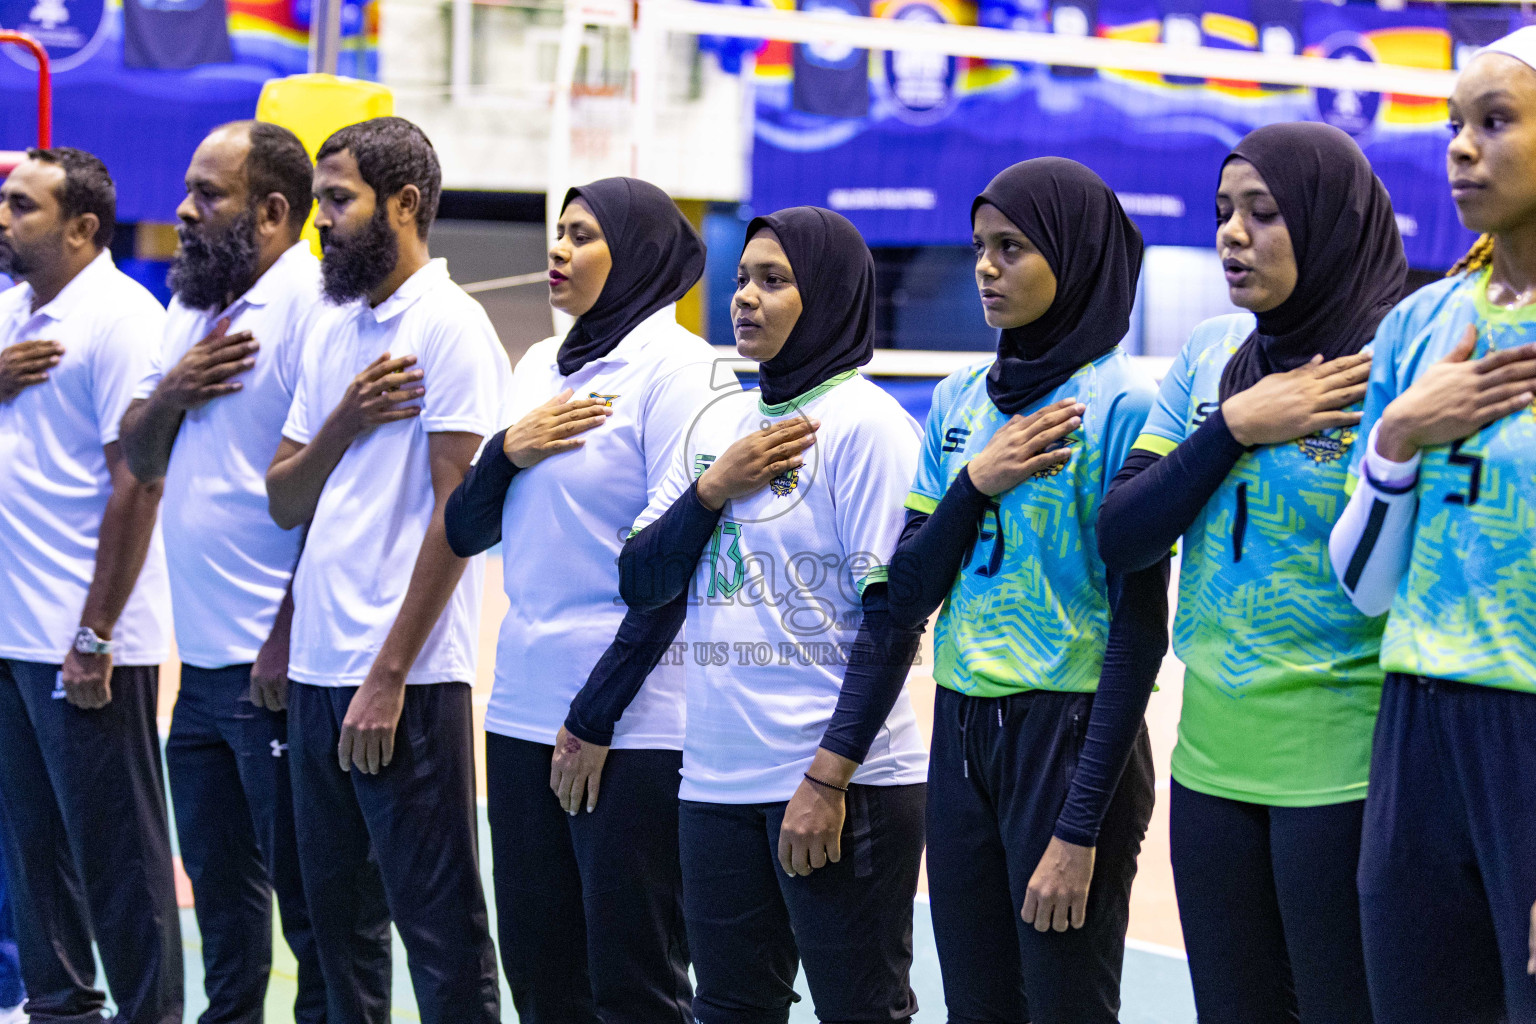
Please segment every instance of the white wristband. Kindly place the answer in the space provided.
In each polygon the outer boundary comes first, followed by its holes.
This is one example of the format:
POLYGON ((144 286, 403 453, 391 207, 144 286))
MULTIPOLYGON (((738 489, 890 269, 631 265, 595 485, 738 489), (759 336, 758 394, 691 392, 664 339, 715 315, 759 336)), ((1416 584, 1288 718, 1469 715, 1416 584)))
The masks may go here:
POLYGON ((1400 462, 1389 459, 1380 453, 1377 447, 1377 442, 1380 426, 1379 422, 1372 427, 1368 436, 1365 460, 1365 471, 1376 484, 1395 489, 1406 488, 1416 482, 1423 452, 1416 452, 1408 461, 1400 462))

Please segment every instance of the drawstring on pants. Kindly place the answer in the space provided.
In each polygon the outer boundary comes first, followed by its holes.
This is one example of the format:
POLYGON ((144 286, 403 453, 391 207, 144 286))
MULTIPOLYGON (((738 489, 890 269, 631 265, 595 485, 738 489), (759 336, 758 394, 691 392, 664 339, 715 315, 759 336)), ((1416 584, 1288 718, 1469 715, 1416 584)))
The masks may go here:
MULTIPOLYGON (((972 698, 963 701, 959 717, 959 740, 961 748, 963 777, 969 779, 969 759, 968 734, 972 718, 979 704, 989 698, 972 698)), ((999 730, 1004 726, 1003 705, 1004 698, 993 698, 999 730)))
POLYGON ((960 715, 959 728, 959 738, 962 756, 963 777, 969 779, 969 754, 967 738, 970 720, 974 708, 975 700, 962 700, 960 715))

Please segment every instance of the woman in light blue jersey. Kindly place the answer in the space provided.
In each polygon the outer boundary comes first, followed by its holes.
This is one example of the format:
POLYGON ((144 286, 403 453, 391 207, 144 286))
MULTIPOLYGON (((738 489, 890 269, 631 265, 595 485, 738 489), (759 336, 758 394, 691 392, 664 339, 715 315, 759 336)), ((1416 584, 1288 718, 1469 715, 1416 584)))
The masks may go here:
POLYGON ((1530 911, 1536 896, 1536 499, 1536 90, 1536 27, 1527 27, 1482 50, 1462 71, 1449 102, 1452 136, 1447 155, 1452 194, 1464 225, 1492 237, 1490 258, 1404 300, 1380 326, 1362 428, 1367 439, 1356 462, 1361 480, 1332 537, 1332 566, 1356 605, 1367 614, 1388 613, 1380 663, 1387 673, 1373 748, 1359 874, 1367 970, 1377 1023, 1536 1021, 1536 981, 1528 975, 1530 911))
POLYGON ((928 873, 932 912, 950 1020, 1090 1024, 1116 1022, 1130 887, 1153 802, 1152 764, 1142 716, 1166 645, 1167 559, 1128 577, 1107 573, 1099 558, 1094 526, 1100 500, 1144 421, 1155 394, 1122 349, 1141 263, 1142 238, 1107 185, 1086 167, 1068 160, 1047 157, 1018 164, 1000 173, 974 203, 972 221, 978 291, 988 324, 1001 329, 997 358, 953 374, 937 387, 891 584, 891 615, 901 625, 916 625, 941 606, 935 638, 937 694, 929 778, 928 873))
POLYGON ((1372 733, 1380 697, 1380 619, 1361 614, 1339 590, 1325 558, 1330 530, 1347 496, 1348 465, 1369 367, 1365 346, 1402 291, 1407 265, 1389 196, 1356 143, 1345 132, 1316 122, 1263 126, 1243 139, 1224 163, 1216 195, 1218 243, 1233 303, 1248 311, 1199 324, 1162 382, 1159 403, 1112 487, 1099 519, 1100 550, 1110 568, 1135 569, 1183 538, 1175 648, 1186 667, 1179 737, 1172 759, 1170 830, 1175 884, 1201 1024, 1321 1024, 1371 1021, 1360 930, 1356 875, 1372 733))

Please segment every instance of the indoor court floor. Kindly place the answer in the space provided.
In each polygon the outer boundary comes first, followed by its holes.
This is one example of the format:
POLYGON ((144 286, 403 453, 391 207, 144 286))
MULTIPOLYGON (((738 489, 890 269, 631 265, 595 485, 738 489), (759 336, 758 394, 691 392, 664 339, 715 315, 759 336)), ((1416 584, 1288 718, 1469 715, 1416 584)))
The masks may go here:
MULTIPOLYGON (((1123 987, 1122 1024, 1193 1024, 1195 1017, 1187 966, 1184 960, 1168 852, 1167 821, 1168 764, 1175 737, 1182 687, 1182 666, 1169 654, 1147 714, 1157 772, 1157 807, 1141 854, 1134 891, 1123 987)), ((475 689, 477 762, 480 771, 482 872, 490 894, 489 837, 483 814, 484 775, 483 734, 478 727, 490 691, 497 631, 508 604, 502 589, 500 553, 493 552, 486 565, 486 595, 481 627, 481 653, 475 689)), ((942 984, 922 882, 914 914, 915 958, 912 982, 920 1007, 915 1019, 920 1024, 936 1024, 944 1019, 942 984)), ((199 940, 191 906, 190 886, 179 876, 186 964, 187 1022, 195 1021, 204 1006, 199 940)), ((277 939, 266 1017, 267 1024, 291 1024, 295 965, 281 939, 277 939)), ((925 735, 930 726, 934 683, 928 672, 932 651, 927 641, 910 677, 909 690, 925 735)), ((411 991, 404 951, 396 937, 393 1021, 419 1021, 411 991)), ((179 673, 174 661, 162 671, 160 722, 162 736, 168 731, 179 673)), ((790 1016, 792 1024, 814 1024, 815 1017, 801 976, 797 987, 802 997, 790 1016)), ((503 1021, 517 1020, 503 984, 503 1021)))

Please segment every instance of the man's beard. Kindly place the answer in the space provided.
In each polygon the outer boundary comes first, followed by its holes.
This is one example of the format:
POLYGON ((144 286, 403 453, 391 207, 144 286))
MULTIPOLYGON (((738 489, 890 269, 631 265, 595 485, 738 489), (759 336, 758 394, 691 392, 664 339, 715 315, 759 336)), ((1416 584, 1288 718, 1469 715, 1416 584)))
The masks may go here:
POLYGON ((340 237, 330 229, 322 229, 320 233, 324 257, 321 264, 324 294, 333 303, 340 304, 365 296, 379 286, 395 269, 399 258, 398 240, 379 209, 365 228, 352 237, 340 237))
MULTIPOLYGON (((36 261, 30 256, 17 249, 11 240, 4 233, 0 233, 0 272, 18 282, 38 269, 36 261)), ((55 251, 63 250, 63 233, 61 229, 55 234, 33 246, 33 251, 50 247, 55 251)))
POLYGON ((223 309, 233 298, 245 292, 254 282, 259 256, 256 234, 256 217, 254 209, 248 209, 216 235, 190 229, 185 224, 178 227, 180 246, 169 273, 169 285, 183 305, 195 310, 211 312, 223 309))

